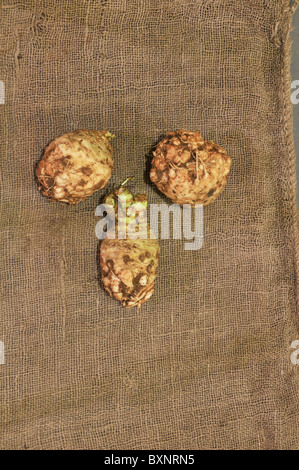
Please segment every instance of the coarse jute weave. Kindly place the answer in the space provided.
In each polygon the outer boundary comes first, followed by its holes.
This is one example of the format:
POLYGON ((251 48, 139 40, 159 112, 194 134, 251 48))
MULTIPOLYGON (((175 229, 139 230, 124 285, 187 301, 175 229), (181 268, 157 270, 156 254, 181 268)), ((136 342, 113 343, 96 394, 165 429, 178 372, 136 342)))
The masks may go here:
POLYGON ((298 294, 298 247, 295 166, 290 95, 290 21, 297 2, 285 0, 81 0, 2 0, 0 12, 0 79, 5 85, 5 104, 0 105, 1 191, 1 300, 0 339, 5 345, 5 365, 0 365, 0 448, 10 449, 299 449, 299 366, 291 363, 291 342, 299 339, 298 294), (184 251, 184 241, 161 240, 161 259, 154 297, 140 308, 125 309, 109 297, 98 281, 95 207, 101 202, 105 189, 74 206, 50 202, 39 194, 34 177, 34 168, 49 140, 76 128, 108 129, 117 135, 113 142, 116 162, 110 186, 121 182, 126 176, 135 175, 134 190, 147 192, 150 202, 167 202, 146 177, 149 150, 160 135, 177 128, 197 130, 226 149, 233 162, 226 190, 214 204, 204 208, 204 246, 198 251, 184 251))

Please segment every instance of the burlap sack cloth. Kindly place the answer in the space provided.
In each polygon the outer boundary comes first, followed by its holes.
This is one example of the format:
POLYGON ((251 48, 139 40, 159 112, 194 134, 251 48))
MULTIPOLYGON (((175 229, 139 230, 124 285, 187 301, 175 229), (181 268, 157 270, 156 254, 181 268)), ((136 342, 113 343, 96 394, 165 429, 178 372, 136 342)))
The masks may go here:
POLYGON ((299 337, 298 313, 296 309, 298 248, 295 190, 295 162, 290 95, 290 24, 295 5, 287 0, 141 0, 74 1, 70 0, 4 0, 1 7, 0 52, 1 68, 0 79, 6 84, 5 105, 0 105, 1 125, 0 135, 2 184, 1 203, 1 304, 0 339, 5 345, 5 365, 0 365, 0 448, 20 449, 299 449, 299 367, 291 363, 291 343, 299 337), (114 145, 116 164, 110 186, 133 174, 137 177, 131 188, 146 192, 151 203, 167 202, 153 187, 146 176, 149 150, 160 135, 177 128, 197 129, 226 149, 234 161, 226 190, 214 204, 204 209, 204 245, 200 251, 184 251, 184 241, 161 240, 161 259, 154 297, 140 309, 124 309, 103 290, 98 279, 95 207, 101 202, 105 189, 75 206, 51 203, 39 194, 34 178, 34 167, 47 143, 60 134, 80 127, 101 129, 106 128, 115 133, 114 145))

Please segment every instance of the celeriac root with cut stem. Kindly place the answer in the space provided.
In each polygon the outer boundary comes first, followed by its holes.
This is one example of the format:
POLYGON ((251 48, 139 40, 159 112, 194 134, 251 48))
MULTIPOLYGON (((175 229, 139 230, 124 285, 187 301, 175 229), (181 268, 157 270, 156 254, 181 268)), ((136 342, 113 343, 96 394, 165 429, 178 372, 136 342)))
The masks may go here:
POLYGON ((106 238, 102 241, 100 249, 100 265, 103 283, 105 288, 111 296, 119 300, 124 307, 140 306, 150 298, 154 291, 154 286, 157 274, 158 261, 160 252, 158 241, 151 232, 145 220, 145 229, 147 238, 133 238, 136 233, 130 226, 136 217, 136 211, 142 219, 147 208, 147 197, 143 194, 138 194, 135 196, 125 186, 130 178, 121 185, 105 198, 105 203, 110 205, 114 208, 116 225, 115 239, 109 238, 109 230, 106 238), (126 229, 126 239, 118 239, 118 225, 123 222, 126 229), (134 213, 128 214, 129 210, 134 207, 134 213))

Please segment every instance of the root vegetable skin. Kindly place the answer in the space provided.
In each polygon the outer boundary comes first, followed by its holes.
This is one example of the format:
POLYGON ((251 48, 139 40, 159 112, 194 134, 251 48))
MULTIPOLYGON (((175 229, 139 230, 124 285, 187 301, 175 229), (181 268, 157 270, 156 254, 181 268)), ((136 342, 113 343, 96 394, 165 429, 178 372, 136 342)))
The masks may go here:
POLYGON ((177 131, 168 133, 164 139, 160 141, 153 152, 152 166, 150 173, 150 179, 158 188, 163 193, 175 203, 181 204, 189 204, 193 205, 198 204, 208 205, 215 201, 226 186, 227 176, 230 170, 231 160, 224 150, 212 141, 205 141, 201 135, 197 132, 191 132, 184 130, 177 131))
POLYGON ((154 292, 154 286, 157 273, 158 261, 160 250, 157 240, 135 239, 115 240, 107 238, 101 243, 100 256, 100 264, 102 276, 102 280, 105 288, 111 296, 119 300, 124 307, 131 307, 138 306, 150 299, 154 292))
POLYGON ((35 169, 40 191, 51 200, 74 204, 81 201, 98 190, 104 188, 110 177, 113 169, 114 164, 113 151, 109 140, 114 136, 106 131, 84 130, 79 130, 62 135, 52 141, 47 147, 42 158, 35 169))
MULTIPOLYGON (((133 233, 127 230, 127 234, 125 239, 118 239, 118 197, 121 196, 124 202, 127 213, 130 207, 134 206, 135 209, 145 210, 147 206, 147 200, 144 194, 133 195, 125 186, 121 185, 118 189, 115 190, 105 198, 105 203, 113 206, 116 212, 116 233, 113 232, 114 240, 107 232, 107 237, 102 241, 100 249, 100 265, 103 285, 110 295, 120 301, 123 306, 128 308, 138 306, 150 299, 154 292, 154 286, 156 278, 160 249, 157 239, 147 226, 147 238, 133 238, 133 233)), ((132 216, 127 214, 126 223, 128 230, 128 222, 132 220, 132 216)))

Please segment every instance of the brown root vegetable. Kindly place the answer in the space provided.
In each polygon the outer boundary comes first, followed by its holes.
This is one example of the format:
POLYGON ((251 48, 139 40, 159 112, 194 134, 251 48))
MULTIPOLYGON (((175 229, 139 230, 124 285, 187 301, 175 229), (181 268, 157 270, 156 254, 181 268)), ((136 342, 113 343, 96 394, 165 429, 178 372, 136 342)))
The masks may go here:
POLYGON ((133 217, 128 215, 125 222, 127 230, 127 235, 125 239, 118 239, 118 226, 119 222, 118 213, 120 208, 118 196, 123 196, 125 203, 123 209, 127 210, 134 205, 135 208, 146 209, 147 205, 147 201, 146 196, 141 194, 134 196, 126 187, 122 185, 105 198, 105 203, 113 206, 116 213, 116 228, 115 239, 109 238, 109 231, 106 238, 102 241, 100 249, 100 264, 102 279, 105 288, 111 296, 119 300, 124 307, 131 307, 138 306, 147 301, 152 295, 154 291, 154 286, 157 274, 158 261, 160 252, 158 241, 151 232, 148 226, 146 226, 147 238, 130 238, 130 231, 129 224, 133 221, 133 217))
POLYGON ((225 187, 227 180, 227 176, 230 170, 231 160, 224 150, 212 141, 205 141, 201 135, 197 132, 191 132, 184 130, 177 131, 168 133, 165 138, 160 141, 153 152, 152 164, 150 174, 150 179, 158 188, 163 193, 175 203, 181 204, 189 204, 193 205, 198 204, 207 205, 215 201, 225 187))
POLYGON ((96 191, 105 187, 111 175, 114 164, 113 151, 109 141, 113 136, 108 131, 85 130, 79 130, 62 135, 52 141, 47 147, 42 158, 39 162, 36 169, 36 175, 41 193, 52 200, 73 204, 81 201, 96 191))
POLYGON ((122 240, 105 238, 101 244, 100 261, 101 265, 102 279, 105 289, 109 292, 110 296, 115 298, 120 301, 123 306, 128 307, 139 306, 150 298, 154 292, 154 287, 160 249, 156 239, 138 239, 134 240, 130 239, 126 239, 122 240))

